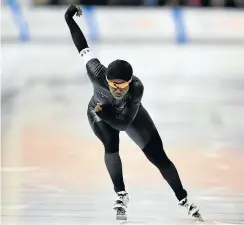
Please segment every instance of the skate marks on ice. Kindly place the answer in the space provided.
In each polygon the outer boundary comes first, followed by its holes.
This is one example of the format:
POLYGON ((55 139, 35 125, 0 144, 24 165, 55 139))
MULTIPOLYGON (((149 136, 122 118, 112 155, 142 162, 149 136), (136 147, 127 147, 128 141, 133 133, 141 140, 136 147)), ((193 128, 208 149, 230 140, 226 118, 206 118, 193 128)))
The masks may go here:
MULTIPOLYGON (((114 225, 118 224, 133 225, 159 225, 163 224, 171 225, 202 224, 189 217, 185 209, 178 206, 171 192, 168 188, 163 188, 159 191, 149 190, 147 195, 144 190, 136 188, 130 189, 131 197, 131 201, 127 212, 128 220, 123 222, 116 220, 116 212, 112 209, 113 195, 107 190, 99 190, 90 192, 88 191, 69 190, 55 186, 38 185, 30 187, 25 187, 22 185, 20 196, 19 204, 25 205, 25 207, 8 209, 3 216, 3 225, 31 225, 35 224, 40 225, 48 224, 53 225, 88 225, 93 224, 100 225, 114 225), (11 223, 15 219, 18 223, 11 223)), ((244 199, 240 197, 230 198, 223 197, 218 200, 200 200, 196 197, 201 195, 201 191, 197 191, 189 190, 192 194, 194 200, 200 207, 201 212, 205 221, 204 224, 214 225, 243 224, 244 218, 242 211, 244 207, 244 199)), ((15 202, 2 202, 3 207, 16 206, 15 202)))
MULTIPOLYGON (((13 82, 7 82, 13 88, 23 90, 14 104, 9 132, 5 136, 9 143, 2 149, 5 166, 36 168, 30 171, 2 171, 3 179, 2 191, 4 198, 1 205, 4 210, 2 216, 4 225, 67 225, 100 225, 120 224, 116 219, 116 213, 112 208, 113 199, 111 191, 110 181, 104 167, 102 147, 92 133, 86 118, 86 107, 92 91, 89 81, 79 68, 80 59, 75 57, 69 60, 66 56, 74 54, 73 46, 44 47, 41 51, 38 46, 31 46, 19 49, 18 46, 10 46, 5 54, 5 74, 11 75, 13 82), (13 64, 13 51, 17 60, 13 64), (30 70, 29 63, 25 63, 29 61, 34 69, 30 70), (106 191, 98 189, 106 186, 106 191), (86 192, 92 188, 94 192, 86 192)), ((143 100, 158 127, 168 153, 176 165, 189 192, 193 202, 200 206, 200 211, 206 224, 220 225, 225 224, 244 224, 244 194, 244 180, 240 178, 240 173, 243 169, 243 101, 243 53, 238 50, 212 50, 184 48, 169 48, 167 54, 160 48, 149 48, 138 50, 149 54, 141 54, 130 48, 120 49, 105 47, 100 54, 106 63, 112 60, 115 52, 119 52, 121 58, 129 59, 135 67, 139 76, 147 87, 143 100), (155 57, 148 58, 150 54, 161 58, 166 63, 155 67, 155 57), (152 93, 155 89, 162 90, 159 103, 152 93), (141 64, 145 65, 150 69, 142 68, 141 64), (230 62, 231 57, 236 60, 230 62)), ((195 220, 188 217, 187 212, 179 208, 171 191, 164 189, 165 186, 156 170, 149 165, 141 151, 130 144, 123 142, 121 147, 127 184, 132 198, 127 212, 128 220, 121 224, 171 225, 196 224, 195 220), (148 185, 161 190, 149 189, 148 185), (150 181, 145 181, 145 177, 150 177, 150 181), (138 185, 143 191, 138 190, 138 185)), ((5 113, 9 118, 9 112, 5 113)))

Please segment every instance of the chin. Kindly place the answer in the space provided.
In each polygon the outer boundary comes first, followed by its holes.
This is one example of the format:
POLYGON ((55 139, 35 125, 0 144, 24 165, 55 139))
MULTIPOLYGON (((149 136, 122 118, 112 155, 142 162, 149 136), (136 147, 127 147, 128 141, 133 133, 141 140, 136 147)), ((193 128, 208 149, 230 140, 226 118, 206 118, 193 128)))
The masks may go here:
POLYGON ((125 96, 114 96, 115 99, 119 100, 123 98, 125 96))

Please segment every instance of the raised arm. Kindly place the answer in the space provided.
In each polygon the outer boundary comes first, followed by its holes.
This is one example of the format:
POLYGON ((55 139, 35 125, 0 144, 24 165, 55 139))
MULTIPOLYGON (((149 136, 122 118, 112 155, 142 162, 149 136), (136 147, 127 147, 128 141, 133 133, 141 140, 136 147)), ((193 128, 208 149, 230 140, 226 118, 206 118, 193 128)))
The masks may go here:
POLYGON ((65 14, 65 19, 68 26, 70 30, 71 35, 74 43, 79 53, 84 49, 88 48, 88 45, 85 37, 83 33, 76 22, 74 21, 73 17, 76 13, 77 16, 81 16, 82 14, 82 12, 80 8, 74 5, 71 5, 68 9, 65 14))
POLYGON ((76 13, 77 16, 81 16, 82 12, 79 6, 73 5, 71 5, 68 9, 65 14, 65 19, 68 26, 69 27, 72 38, 75 45, 86 66, 87 72, 92 82, 96 80, 101 78, 104 74, 106 70, 106 68, 102 65, 98 59, 93 56, 91 50, 88 45, 85 37, 83 33, 77 23, 74 21, 73 17, 76 13))

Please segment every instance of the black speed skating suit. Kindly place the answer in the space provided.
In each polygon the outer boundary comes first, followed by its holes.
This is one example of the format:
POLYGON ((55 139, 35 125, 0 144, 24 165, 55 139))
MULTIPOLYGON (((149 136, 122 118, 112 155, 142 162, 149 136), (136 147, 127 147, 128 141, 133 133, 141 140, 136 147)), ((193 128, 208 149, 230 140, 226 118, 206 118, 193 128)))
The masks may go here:
POLYGON ((106 80, 106 67, 100 63, 98 59, 92 56, 91 51, 81 30, 74 20, 73 17, 77 11, 76 7, 71 5, 65 14, 65 18, 75 45, 82 58, 84 59, 88 75, 94 87, 94 93, 89 103, 87 113, 90 124, 95 134, 103 143, 105 151, 105 163, 113 183, 116 192, 125 190, 123 178, 121 160, 119 154, 119 135, 120 131, 125 131, 129 136, 142 150, 146 156, 159 170, 174 192, 178 200, 181 200, 187 196, 187 192, 183 188, 177 171, 174 165, 169 159, 165 153, 161 139, 155 126, 151 118, 146 110, 141 103, 141 101, 143 94, 143 83, 134 75, 130 84, 128 93, 120 100, 116 100, 112 95, 109 90, 108 84, 106 80), (94 109, 97 103, 102 103, 102 111, 96 113, 94 109))

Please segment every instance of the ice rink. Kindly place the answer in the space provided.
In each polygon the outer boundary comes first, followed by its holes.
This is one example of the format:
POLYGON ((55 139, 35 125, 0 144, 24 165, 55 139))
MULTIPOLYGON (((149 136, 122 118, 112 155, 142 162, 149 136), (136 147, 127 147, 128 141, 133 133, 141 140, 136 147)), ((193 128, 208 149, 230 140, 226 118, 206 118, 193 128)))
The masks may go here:
MULTIPOLYGON (((92 86, 87 78, 82 62, 71 41, 66 43, 18 44, 3 44, 2 49, 2 202, 2 224, 7 225, 99 225, 122 224, 115 220, 115 213, 112 209, 115 194, 103 160, 103 147, 90 128, 86 115, 87 105, 92 93, 92 86)), ((143 104, 151 115, 161 135, 167 154, 175 164, 191 200, 199 206, 206 224, 244 224, 244 70, 244 46, 206 45, 186 45, 180 46, 168 44, 159 45, 131 44, 115 45, 101 44, 92 46, 94 54, 106 65, 114 59, 124 59, 130 61, 134 68, 135 73, 144 83, 145 88, 143 104)), ((180 208, 174 194, 156 169, 147 160, 140 149, 122 132, 120 153, 122 158, 125 180, 130 199, 127 224, 150 225, 168 225, 195 224, 194 220, 188 217, 187 212, 180 208)))

